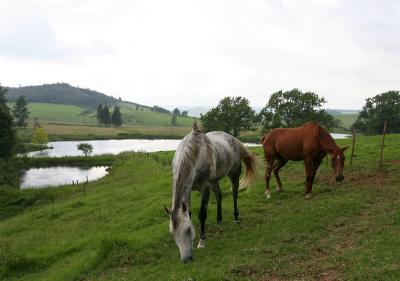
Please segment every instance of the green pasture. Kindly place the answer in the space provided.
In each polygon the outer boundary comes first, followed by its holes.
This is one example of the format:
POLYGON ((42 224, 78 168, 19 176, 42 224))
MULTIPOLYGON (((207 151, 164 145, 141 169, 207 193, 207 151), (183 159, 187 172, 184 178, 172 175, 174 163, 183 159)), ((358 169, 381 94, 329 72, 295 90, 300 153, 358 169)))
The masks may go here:
POLYGON ((358 116, 358 113, 346 113, 342 114, 333 116, 341 121, 344 128, 349 129, 353 125, 356 120, 358 116))
MULTIPOLYGON (((311 200, 304 200, 304 168, 302 163, 291 162, 281 170, 284 192, 274 193, 268 201, 263 194, 264 183, 262 172, 250 188, 239 194, 240 224, 234 224, 230 186, 227 180, 222 180, 223 198, 223 222, 217 225, 215 198, 212 193, 208 212, 206 249, 194 249, 194 262, 187 264, 181 263, 178 249, 168 231, 168 218, 163 209, 163 204, 170 205, 172 173, 170 163, 173 152, 151 154, 127 153, 114 157, 110 174, 101 180, 88 184, 83 197, 83 185, 22 191, 6 186, 1 187, 0 212, 0 279, 9 280, 216 280, 400 280, 400 135, 387 135, 383 168, 378 168, 380 137, 357 137, 352 168, 348 166, 350 149, 346 151, 345 182, 335 184, 333 172, 326 161, 322 162, 314 187, 311 200)), ((199 193, 192 193, 193 220, 196 230, 196 244, 198 241, 199 223, 197 216, 200 200, 199 193)), ((262 159, 262 148, 251 149, 262 159)), ((337 141, 340 145, 351 144, 351 139, 337 141)), ((90 163, 91 158, 79 158, 90 163)), ((272 187, 277 185, 272 177, 272 187)))

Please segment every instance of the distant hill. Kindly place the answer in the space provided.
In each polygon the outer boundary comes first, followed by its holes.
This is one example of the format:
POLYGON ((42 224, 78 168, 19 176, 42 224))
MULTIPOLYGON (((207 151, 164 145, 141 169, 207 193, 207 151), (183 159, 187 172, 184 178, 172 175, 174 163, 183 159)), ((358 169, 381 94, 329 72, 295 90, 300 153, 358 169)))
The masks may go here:
POLYGON ((346 114, 354 114, 358 115, 358 114, 360 110, 354 109, 326 109, 328 113, 334 115, 334 116, 346 114))
POLYGON ((35 86, 29 86, 14 88, 8 88, 6 95, 8 100, 13 102, 17 100, 19 96, 24 96, 28 102, 46 103, 50 103, 71 105, 75 105, 88 108, 96 107, 99 104, 103 104, 112 105, 120 101, 119 100, 96 91, 72 86, 66 83, 57 83, 55 84, 47 84, 35 86))

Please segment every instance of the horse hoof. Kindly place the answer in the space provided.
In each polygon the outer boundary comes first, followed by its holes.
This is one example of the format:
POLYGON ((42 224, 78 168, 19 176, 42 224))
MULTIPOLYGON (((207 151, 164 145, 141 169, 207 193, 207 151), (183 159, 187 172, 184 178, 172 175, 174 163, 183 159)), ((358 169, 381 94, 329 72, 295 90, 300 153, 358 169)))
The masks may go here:
POLYGON ((238 224, 240 224, 240 221, 238 220, 233 220, 233 223, 238 224))
POLYGON ((265 197, 266 195, 267 199, 270 199, 271 198, 271 194, 267 193, 265 193, 265 197))
POLYGON ((222 223, 222 219, 217 219, 217 224, 221 224, 222 223))
POLYGON ((311 193, 309 193, 305 195, 305 199, 311 199, 311 193))
POLYGON ((275 190, 278 192, 282 192, 282 189, 278 188, 275 190))
POLYGON ((200 239, 198 244, 197 247, 198 248, 205 248, 205 240, 204 239, 200 239))

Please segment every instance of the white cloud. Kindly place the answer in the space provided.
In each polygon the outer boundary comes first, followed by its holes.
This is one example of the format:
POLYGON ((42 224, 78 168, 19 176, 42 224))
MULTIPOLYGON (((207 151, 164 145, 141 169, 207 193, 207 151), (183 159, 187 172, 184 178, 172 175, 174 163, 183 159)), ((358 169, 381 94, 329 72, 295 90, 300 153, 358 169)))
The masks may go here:
POLYGON ((400 88, 398 74, 400 70, 400 39, 397 35, 400 25, 400 5, 395 1, 335 1, 331 0, 299 1, 290 0, 274 1, 166 1, 92 0, 88 1, 68 0, 8 0, 0 4, 0 10, 7 9, 7 19, 0 19, 0 75, 2 85, 35 84, 63 81, 105 92, 129 100, 151 105, 156 104, 164 106, 176 104, 197 105, 214 105, 225 95, 242 95, 248 97, 254 106, 263 106, 271 93, 281 89, 288 90, 295 87, 305 90, 311 90, 326 97, 329 102, 328 106, 338 108, 360 108, 365 98, 390 89, 400 88))

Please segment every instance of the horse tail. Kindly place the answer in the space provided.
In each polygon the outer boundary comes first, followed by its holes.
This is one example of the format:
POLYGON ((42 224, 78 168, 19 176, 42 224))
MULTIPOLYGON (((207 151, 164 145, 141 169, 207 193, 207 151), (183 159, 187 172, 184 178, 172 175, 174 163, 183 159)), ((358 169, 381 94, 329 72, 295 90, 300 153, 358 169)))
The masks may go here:
POLYGON ((264 141, 267 136, 267 134, 264 134, 261 138, 260 142, 261 142, 262 145, 264 141))
POLYGON ((239 190, 246 188, 252 181, 255 178, 258 165, 258 161, 257 157, 250 152, 244 145, 244 144, 240 142, 240 156, 246 167, 246 169, 245 173, 243 177, 240 181, 239 190))
POLYGON ((270 132, 266 132, 261 138, 260 140, 261 144, 263 144, 265 140, 269 137, 270 132))

